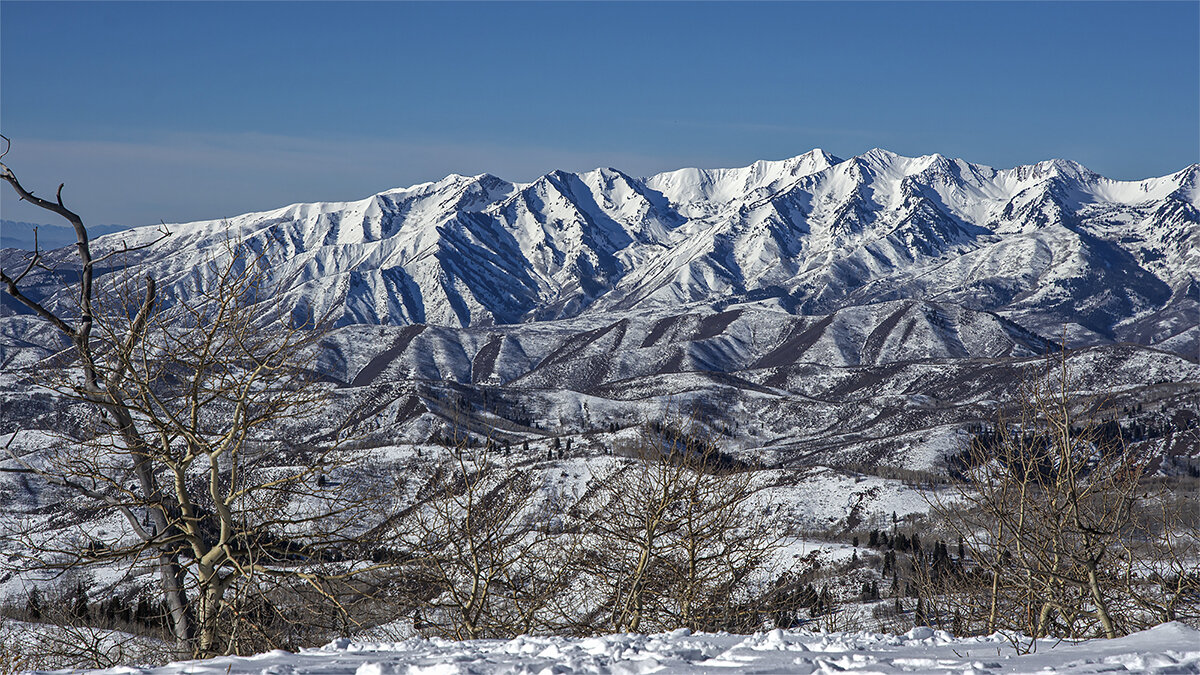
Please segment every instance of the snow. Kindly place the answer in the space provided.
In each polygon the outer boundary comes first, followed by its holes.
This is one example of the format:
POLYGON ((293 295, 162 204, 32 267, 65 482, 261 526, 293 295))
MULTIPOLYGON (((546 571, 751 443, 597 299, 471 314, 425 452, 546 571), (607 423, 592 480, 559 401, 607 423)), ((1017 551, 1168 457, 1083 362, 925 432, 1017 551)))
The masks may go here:
MULTIPOLYGON (((531 457, 542 458, 553 432, 594 458, 547 462, 542 470, 554 491, 578 494, 605 459, 596 453, 631 440, 644 420, 686 416, 706 403, 736 435, 725 442, 731 454, 772 467, 785 460, 803 465, 812 475, 771 489, 772 502, 804 533, 784 555, 823 548, 831 558, 849 558, 852 549, 816 536, 849 526, 849 520, 922 513, 929 507, 918 491, 904 482, 824 467, 868 464, 934 471, 965 442, 961 424, 990 417, 1010 386, 1039 367, 1030 358, 1064 334, 1072 345, 1124 340, 1176 350, 1187 358, 1138 347, 1114 346, 1073 354, 1087 392, 1141 392, 1164 383, 1146 402, 1183 398, 1197 383, 1195 272, 1199 268, 1197 167, 1142 181, 1115 182, 1061 159, 1001 171, 936 154, 910 158, 879 149, 845 161, 819 151, 735 169, 683 169, 640 179, 606 168, 580 174, 555 172, 528 184, 511 183, 489 175, 457 176, 342 203, 299 204, 231 219, 169 226, 176 234, 131 262, 130 273, 155 275, 166 294, 187 292, 205 258, 223 255, 228 237, 267 253, 290 300, 315 310, 334 309, 341 327, 325 338, 319 369, 339 383, 322 424, 360 410, 374 411, 359 427, 392 462, 410 458, 451 418, 452 383, 483 386, 524 421, 469 408, 470 420, 508 440, 532 442, 531 457)), ((771 636, 616 636, 587 642, 528 637, 515 655, 509 643, 458 645, 434 641, 376 650, 350 646, 309 654, 335 673, 359 671, 356 654, 410 654, 373 662, 380 674, 434 666, 438 654, 460 653, 513 672, 628 671, 660 663, 666 672, 699 666, 691 648, 712 668, 904 670, 956 669, 1002 672, 952 654, 981 648, 969 641, 917 647, 878 636, 842 637, 845 654, 870 654, 872 661, 744 661, 777 641, 822 654, 829 637, 787 633, 771 636), (520 650, 556 652, 540 661, 520 650), (623 653, 651 655, 634 664, 623 653)), ((28 315, 0 317, 0 401, 23 423, 42 425, 55 408, 32 400, 25 377, 62 342, 28 315)), ((42 521, 63 496, 7 470, 0 474, 0 529, 42 521)), ((97 252, 153 240, 154 228, 96 238, 97 252)), ((14 450, 32 451, 54 439, 30 426, 14 440, 14 450)), ((1146 654, 1116 664, 1194 672, 1195 662, 1156 663, 1146 654)), ((299 669, 286 655, 267 656, 257 671, 299 669)), ((0 597, 22 594, 25 577, 0 582, 0 597)), ((81 526, 119 532, 120 522, 97 518, 81 526)))
POLYGON ((250 657, 228 657, 173 663, 159 667, 126 667, 90 672, 112 675, 307 675, 392 675, 527 674, 532 675, 678 673, 953 673, 957 674, 1048 673, 1093 674, 1127 672, 1165 674, 1200 673, 1200 632, 1178 623, 1169 623, 1127 637, 1078 643, 1016 640, 1031 653, 1019 653, 1007 635, 958 639, 942 631, 919 627, 899 636, 863 632, 833 633, 775 630, 751 635, 693 634, 685 629, 655 635, 621 634, 582 638, 520 636, 510 640, 450 641, 436 638, 383 642, 337 639, 324 647, 297 652, 273 651, 250 657))
MULTIPOLYGON (((1183 311, 1196 307, 1185 291, 1194 277, 1198 192, 1195 165, 1164 177, 1114 182, 1065 159, 1000 170, 934 154, 908 158, 879 148, 845 161, 818 149, 792 158, 724 169, 682 169, 638 179, 609 168, 575 174, 557 171, 522 185, 489 175, 455 176, 348 202, 301 204, 215 221, 168 225, 174 234, 150 250, 137 253, 134 273, 155 275, 165 296, 187 293, 199 262, 224 255, 229 239, 266 252, 289 296, 318 312, 333 311, 341 324, 424 324, 455 327, 495 325, 736 299, 758 290, 793 299, 790 313, 818 314, 898 298, 930 298, 1003 313, 1034 332, 1076 321, 1077 307, 1086 309, 1092 321, 1075 333, 1083 343, 1130 340, 1146 344, 1138 332, 1172 301, 1183 311)), ((151 227, 96 238, 96 251, 149 242, 158 235, 151 227)), ((1159 341, 1176 336, 1164 323, 1159 341)))

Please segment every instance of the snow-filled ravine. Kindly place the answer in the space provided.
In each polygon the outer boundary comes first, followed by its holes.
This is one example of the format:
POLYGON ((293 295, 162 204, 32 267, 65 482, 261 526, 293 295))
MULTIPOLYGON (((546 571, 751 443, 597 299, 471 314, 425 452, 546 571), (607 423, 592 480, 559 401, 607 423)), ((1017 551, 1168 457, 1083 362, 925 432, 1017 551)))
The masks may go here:
POLYGON ((244 673, 267 675, 298 675, 304 673, 335 675, 502 674, 637 673, 1043 673, 1200 673, 1200 632, 1179 623, 1167 623, 1147 631, 1112 640, 1092 640, 1074 644, 1053 640, 1039 640, 1030 653, 1019 653, 1005 636, 955 638, 943 632, 919 627, 902 636, 867 633, 819 633, 777 630, 753 635, 693 634, 686 630, 654 635, 621 634, 589 638, 521 637, 510 640, 449 641, 435 638, 376 643, 340 639, 326 646, 294 653, 276 651, 250 657, 228 657, 176 663, 150 668, 116 668, 95 673, 173 675, 233 675, 244 673))

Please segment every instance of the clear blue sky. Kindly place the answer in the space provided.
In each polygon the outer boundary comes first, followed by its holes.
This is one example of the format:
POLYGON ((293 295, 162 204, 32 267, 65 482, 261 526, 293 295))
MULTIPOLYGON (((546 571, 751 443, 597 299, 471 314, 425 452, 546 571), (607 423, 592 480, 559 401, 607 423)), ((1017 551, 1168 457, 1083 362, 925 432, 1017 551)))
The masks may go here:
MULTIPOLYGON (((1059 156, 1074 159, 1109 177, 1128 179, 1167 174, 1200 159, 1200 3, 641 3, 53 3, 0 2, 0 130, 16 142, 6 161, 30 186, 48 194, 63 180, 67 202, 93 223, 141 224, 224 217, 301 201, 357 199, 381 190, 457 174, 489 173, 524 181, 557 167, 573 171, 611 165, 638 176, 682 166, 740 166, 760 158, 777 159, 820 147, 845 158, 879 146, 910 155, 938 152, 1001 168, 1059 156)), ((53 219, 20 204, 2 187, 0 217, 49 223, 53 219)))

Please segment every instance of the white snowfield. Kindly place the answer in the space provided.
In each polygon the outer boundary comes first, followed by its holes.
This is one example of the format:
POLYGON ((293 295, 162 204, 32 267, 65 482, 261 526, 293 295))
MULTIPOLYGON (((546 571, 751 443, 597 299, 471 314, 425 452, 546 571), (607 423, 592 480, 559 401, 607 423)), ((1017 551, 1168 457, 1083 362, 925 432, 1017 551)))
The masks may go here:
POLYGON ((1049 640, 1038 641, 1034 652, 1020 655, 1003 635, 961 639, 927 628, 916 628, 901 636, 870 633, 818 633, 777 630, 751 635, 693 634, 685 629, 658 635, 619 634, 589 638, 521 637, 510 640, 449 641, 440 639, 414 639, 391 643, 370 643, 341 638, 322 648, 304 650, 297 654, 278 650, 251 657, 228 657, 168 664, 157 668, 116 668, 95 673, 165 675, 234 675, 244 673, 267 675, 391 675, 524 674, 528 675, 678 673, 953 673, 957 674, 1014 673, 1200 673, 1200 632, 1179 623, 1167 623, 1147 631, 1114 640, 1095 640, 1074 644, 1049 640))

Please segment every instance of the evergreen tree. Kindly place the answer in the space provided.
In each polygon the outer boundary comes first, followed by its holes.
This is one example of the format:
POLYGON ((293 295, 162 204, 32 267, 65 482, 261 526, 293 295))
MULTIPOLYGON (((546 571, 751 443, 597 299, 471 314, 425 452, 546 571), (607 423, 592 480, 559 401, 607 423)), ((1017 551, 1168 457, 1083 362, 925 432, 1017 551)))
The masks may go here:
POLYGON ((35 585, 29 593, 26 605, 26 613, 29 619, 35 621, 39 620, 42 615, 42 603, 40 591, 35 585))
POLYGON ((154 611, 151 601, 145 596, 140 596, 135 614, 135 621, 146 626, 152 625, 154 617, 154 611))
POLYGON ((89 617, 89 599, 85 588, 82 582, 77 582, 71 599, 71 603, 73 611, 73 617, 81 621, 86 621, 89 617))

